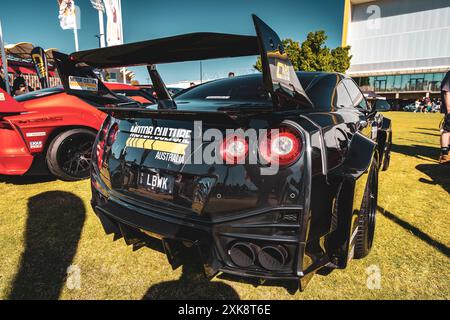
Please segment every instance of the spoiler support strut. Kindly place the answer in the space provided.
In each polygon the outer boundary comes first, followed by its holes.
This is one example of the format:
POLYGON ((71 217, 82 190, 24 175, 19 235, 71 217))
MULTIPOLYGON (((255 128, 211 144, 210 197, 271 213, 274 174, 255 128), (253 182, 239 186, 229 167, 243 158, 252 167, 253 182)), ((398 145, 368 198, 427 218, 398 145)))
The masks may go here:
POLYGON ((147 69, 153 84, 153 87, 157 95, 158 101, 158 109, 176 109, 176 105, 170 94, 161 77, 157 70, 155 65, 152 64, 147 66, 147 69))

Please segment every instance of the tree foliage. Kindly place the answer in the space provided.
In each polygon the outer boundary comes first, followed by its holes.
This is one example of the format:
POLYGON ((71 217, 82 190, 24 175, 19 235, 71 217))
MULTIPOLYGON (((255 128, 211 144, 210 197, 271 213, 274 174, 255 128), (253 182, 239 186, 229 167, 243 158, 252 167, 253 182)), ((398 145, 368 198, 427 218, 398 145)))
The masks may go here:
MULTIPOLYGON (((324 30, 309 33, 306 40, 300 44, 296 41, 289 38, 282 40, 283 45, 292 63, 295 70, 306 71, 315 71, 336 72, 345 73, 350 66, 350 61, 352 57, 349 53, 350 46, 340 47, 333 49, 328 48, 325 44, 328 37, 324 30)), ((255 68, 260 71, 262 70, 261 60, 259 56, 254 67, 255 68)))

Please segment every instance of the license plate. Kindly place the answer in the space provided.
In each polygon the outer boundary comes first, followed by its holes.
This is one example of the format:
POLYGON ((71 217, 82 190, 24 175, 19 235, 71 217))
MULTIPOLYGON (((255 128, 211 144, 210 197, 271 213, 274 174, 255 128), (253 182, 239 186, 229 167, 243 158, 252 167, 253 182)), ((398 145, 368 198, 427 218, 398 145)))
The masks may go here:
POLYGON ((165 194, 172 194, 174 185, 174 177, 169 175, 165 175, 160 173, 151 173, 141 172, 138 181, 138 185, 148 190, 156 193, 165 194))

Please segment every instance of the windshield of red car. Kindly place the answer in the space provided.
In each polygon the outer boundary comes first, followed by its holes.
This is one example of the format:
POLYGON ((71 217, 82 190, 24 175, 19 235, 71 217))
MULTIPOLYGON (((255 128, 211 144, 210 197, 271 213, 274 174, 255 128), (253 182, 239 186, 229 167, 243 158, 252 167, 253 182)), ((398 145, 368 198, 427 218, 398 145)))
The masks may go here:
POLYGON ((39 90, 33 91, 13 98, 17 101, 22 102, 39 98, 55 94, 64 92, 64 89, 61 87, 52 87, 54 88, 50 88, 39 90))

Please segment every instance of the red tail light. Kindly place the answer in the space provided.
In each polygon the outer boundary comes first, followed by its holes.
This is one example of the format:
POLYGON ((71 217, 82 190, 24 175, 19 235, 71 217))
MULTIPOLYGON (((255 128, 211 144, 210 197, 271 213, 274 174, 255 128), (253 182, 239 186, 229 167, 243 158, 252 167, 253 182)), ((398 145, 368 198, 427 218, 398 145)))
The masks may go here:
POLYGON ((96 148, 96 157, 97 163, 99 170, 102 166, 103 162, 103 157, 105 149, 105 140, 108 130, 110 124, 110 120, 108 118, 103 124, 101 129, 98 134, 98 142, 96 148))
POLYGON ((301 153, 302 149, 302 141, 300 136, 295 130, 288 128, 283 127, 279 129, 278 133, 271 135, 262 139, 259 146, 259 150, 262 157, 269 163, 276 163, 281 166, 288 166, 297 161, 301 153))
POLYGON ((106 140, 107 146, 111 146, 115 141, 117 136, 118 130, 118 125, 116 122, 111 128, 108 134, 107 141, 106 140))
POLYGON ((0 119, 0 129, 2 129, 13 130, 13 129, 9 122, 5 121, 1 121, 0 119))
POLYGON ((220 153, 222 157, 226 164, 236 164, 244 161, 248 153, 248 144, 244 137, 242 137, 235 135, 228 135, 220 145, 220 153))

